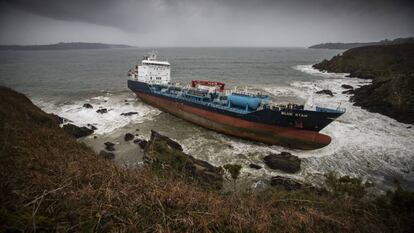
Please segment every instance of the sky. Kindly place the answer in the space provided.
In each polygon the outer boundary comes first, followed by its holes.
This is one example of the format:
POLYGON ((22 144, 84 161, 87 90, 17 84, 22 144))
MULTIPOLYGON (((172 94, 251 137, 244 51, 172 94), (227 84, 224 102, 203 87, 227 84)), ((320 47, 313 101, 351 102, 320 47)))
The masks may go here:
POLYGON ((178 46, 182 47, 207 46, 290 47, 302 47, 324 42, 365 42, 414 36, 414 1, 392 0, 265 0, 0 0, 0 44, 45 44, 61 42, 95 42, 125 44, 137 46, 178 46))

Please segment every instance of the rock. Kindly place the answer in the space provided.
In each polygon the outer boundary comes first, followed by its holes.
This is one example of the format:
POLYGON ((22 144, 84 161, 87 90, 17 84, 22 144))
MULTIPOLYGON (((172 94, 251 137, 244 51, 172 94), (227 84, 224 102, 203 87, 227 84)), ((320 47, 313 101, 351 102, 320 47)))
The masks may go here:
POLYGON ((139 145, 141 149, 144 149, 146 146, 148 142, 146 140, 140 139, 136 139, 133 141, 134 143, 139 145))
POLYGON ((107 141, 109 142, 106 142, 104 143, 105 147, 106 150, 111 151, 115 151, 115 147, 114 149, 115 144, 111 142, 107 141))
POLYGON ((325 94, 331 96, 333 96, 333 94, 331 90, 327 90, 325 89, 320 91, 314 92, 317 94, 325 94))
POLYGON ((412 126, 408 126, 405 128, 410 129, 412 128, 412 126))
POLYGON ((228 171, 233 179, 234 180, 236 180, 240 174, 240 169, 241 171, 242 166, 238 164, 227 164, 223 166, 224 169, 228 171))
POLYGON ((85 108, 89 108, 87 109, 92 108, 94 107, 90 104, 88 103, 87 103, 83 104, 84 109, 85 108))
POLYGON ((345 84, 342 84, 341 87, 345 89, 353 89, 353 86, 345 84))
POLYGON ((314 65, 314 68, 323 71, 339 73, 349 73, 351 77, 356 77, 366 79, 371 79, 373 83, 359 87, 355 86, 355 91, 350 99, 355 105, 372 112, 380 113, 393 118, 403 123, 414 124, 414 104, 413 100, 414 92, 414 43, 406 44, 384 45, 378 46, 370 46, 350 49, 336 56, 329 60, 325 60, 320 63, 314 65))
POLYGON ((94 138, 95 139, 99 138, 95 135, 94 138))
POLYGON ((195 180, 202 185, 209 188, 218 189, 222 188, 223 182, 222 169, 214 166, 204 161, 195 158, 183 152, 181 145, 167 137, 160 134, 152 130, 151 133, 151 138, 145 147, 143 160, 145 165, 157 170, 173 170, 176 172, 182 172, 190 179, 195 180))
POLYGON ((110 160, 115 158, 115 154, 113 153, 102 150, 101 150, 99 154, 99 156, 101 156, 103 158, 108 159, 110 160))
POLYGON ((173 140, 163 135, 162 135, 155 131, 151 130, 151 140, 152 138, 153 137, 165 141, 167 145, 173 149, 180 150, 178 151, 183 151, 183 149, 181 145, 173 140))
POLYGON ((96 128, 95 126, 91 124, 87 124, 88 127, 93 130, 97 130, 97 126, 96 128))
POLYGON ((139 113, 137 112, 125 112, 127 113, 123 113, 119 114, 122 116, 129 116, 134 115, 139 113))
POLYGON ((126 133, 124 137, 125 142, 126 141, 129 141, 133 139, 134 139, 135 136, 134 135, 130 133, 126 133))
POLYGON ((69 123, 64 125, 63 126, 63 130, 68 134, 76 138, 84 137, 90 135, 95 131, 86 127, 79 127, 75 125, 69 123))
POLYGON ((101 108, 103 109, 99 109, 95 112, 102 114, 106 113, 109 111, 105 108, 101 108))
POLYGON ((344 91, 343 90, 342 94, 354 94, 355 91, 352 89, 344 91))
POLYGON ((300 169, 301 160, 298 157, 291 154, 287 152, 282 152, 279 154, 270 154, 265 157, 263 159, 267 166, 271 168, 271 169, 275 169, 280 170, 287 173, 295 173, 299 171, 300 169))
POLYGON ((253 169, 257 169, 257 170, 262 168, 260 165, 252 164, 253 163, 249 164, 249 167, 253 169))
POLYGON ((279 176, 274 176, 276 177, 272 177, 270 182, 271 186, 280 186, 287 190, 288 191, 297 190, 302 188, 303 184, 302 182, 290 178, 279 176))

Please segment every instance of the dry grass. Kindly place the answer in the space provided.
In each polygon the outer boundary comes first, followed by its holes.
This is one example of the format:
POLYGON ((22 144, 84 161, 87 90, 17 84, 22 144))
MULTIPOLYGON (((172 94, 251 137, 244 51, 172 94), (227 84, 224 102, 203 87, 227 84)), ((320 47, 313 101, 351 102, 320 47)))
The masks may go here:
POLYGON ((197 184, 186 182, 179 174, 157 175, 145 168, 130 169, 126 170, 107 160, 100 158, 86 146, 69 137, 57 126, 55 117, 44 113, 39 109, 33 106, 27 98, 8 89, 0 88, 0 118, 1 122, 0 159, 0 199, 1 203, 0 216, 0 230, 34 231, 83 232, 91 231, 152 232, 375 232, 408 231, 410 216, 405 212, 401 214, 385 201, 380 205, 346 196, 331 195, 302 190, 293 192, 277 189, 270 189, 260 193, 224 193, 202 189, 197 184))

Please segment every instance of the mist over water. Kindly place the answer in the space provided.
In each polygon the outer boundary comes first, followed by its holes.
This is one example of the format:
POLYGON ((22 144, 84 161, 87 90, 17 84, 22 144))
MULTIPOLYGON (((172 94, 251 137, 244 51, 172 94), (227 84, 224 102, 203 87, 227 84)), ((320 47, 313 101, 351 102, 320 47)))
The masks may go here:
POLYGON ((90 145, 97 151, 103 149, 103 142, 110 140, 116 143, 116 161, 126 164, 139 164, 141 160, 137 146, 131 142, 123 142, 123 136, 127 131, 136 134, 141 138, 149 138, 151 128, 172 138, 183 145, 184 150, 196 157, 217 165, 236 163, 243 165, 241 176, 258 182, 271 176, 285 174, 266 168, 261 159, 269 153, 277 153, 285 150, 304 159, 301 172, 290 176, 315 182, 320 181, 325 172, 336 171, 343 175, 357 176, 372 182, 382 189, 392 188, 396 179, 404 187, 414 191, 414 129, 385 116, 366 111, 349 103, 349 95, 342 94, 341 84, 349 84, 355 88, 369 83, 369 81, 353 78, 348 78, 343 74, 335 74, 323 73, 313 69, 310 65, 341 52, 337 50, 317 50, 297 48, 165 48, 157 49, 160 56, 172 64, 172 79, 186 84, 193 79, 224 81, 228 87, 243 86, 270 94, 276 102, 295 102, 304 103, 311 100, 318 105, 326 107, 345 107, 348 112, 320 132, 332 137, 331 144, 321 149, 311 151, 291 150, 277 146, 269 146, 223 135, 197 126, 162 112, 141 102, 126 87, 126 72, 140 60, 152 48, 138 49, 85 50, 57 51, 8 51, 0 52, 0 84, 11 87, 26 94, 45 111, 55 113, 80 125, 93 124, 98 128, 94 135, 82 140, 90 145), (317 90, 328 89, 334 92, 334 97, 314 94, 317 90), (248 167, 250 163, 261 165, 263 169, 255 170, 248 167), (126 117, 119 114, 136 110, 138 114, 126 117), (99 107, 108 109, 109 113, 103 114, 95 113, 99 107), (85 103, 91 103, 95 108, 89 109, 81 107, 85 103))

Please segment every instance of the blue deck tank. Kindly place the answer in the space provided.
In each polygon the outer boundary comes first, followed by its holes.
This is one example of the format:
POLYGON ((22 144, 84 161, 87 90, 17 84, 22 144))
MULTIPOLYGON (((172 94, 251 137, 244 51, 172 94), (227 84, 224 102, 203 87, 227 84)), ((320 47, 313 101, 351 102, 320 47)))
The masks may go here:
POLYGON ((249 109, 256 110, 260 104, 260 102, 261 102, 259 98, 251 96, 234 94, 230 94, 227 98, 231 105, 232 106, 236 106, 240 108, 246 108, 247 105, 249 109))

